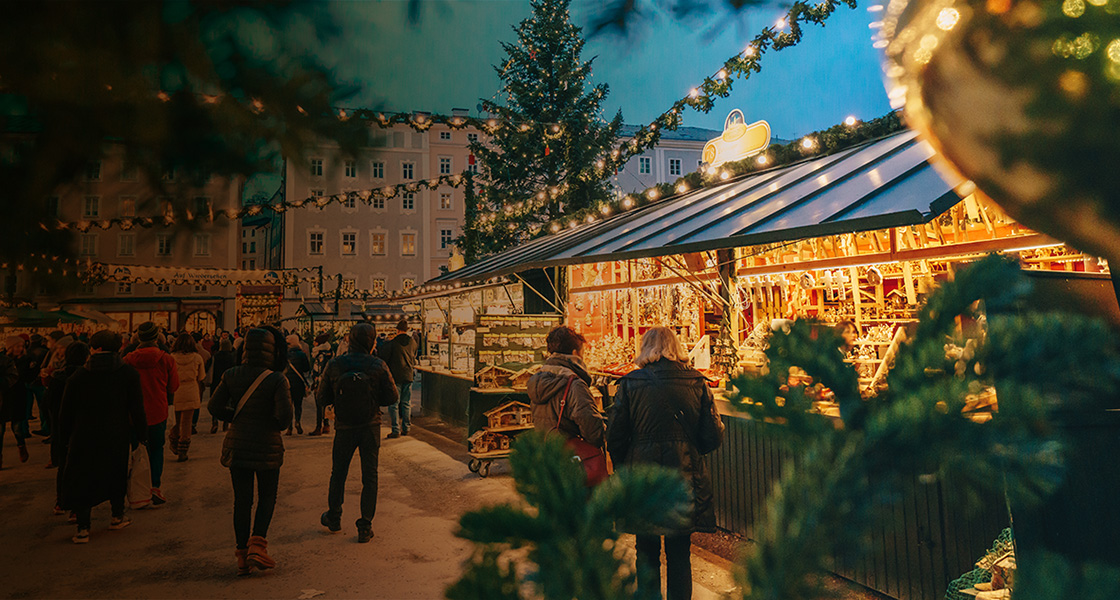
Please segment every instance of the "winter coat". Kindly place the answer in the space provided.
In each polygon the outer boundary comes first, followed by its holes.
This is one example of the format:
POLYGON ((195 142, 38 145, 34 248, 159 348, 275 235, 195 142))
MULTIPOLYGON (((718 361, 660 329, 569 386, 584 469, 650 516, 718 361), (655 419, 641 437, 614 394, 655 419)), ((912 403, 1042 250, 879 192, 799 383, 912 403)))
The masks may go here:
POLYGON ((130 447, 146 437, 147 425, 139 373, 113 353, 97 353, 66 382, 59 415, 58 433, 66 441, 67 451, 62 483, 62 505, 67 508, 94 506, 107 500, 124 498, 126 494, 130 447))
MULTIPOLYGON (((53 372, 47 386, 45 397, 47 406, 52 422, 59 423, 63 397, 67 382, 77 371, 81 369, 81 365, 67 365, 53 372)), ((52 462, 56 465, 62 465, 67 449, 67 440, 61 435, 51 436, 51 454, 52 462)))
POLYGON ((273 351, 262 348, 267 345, 251 336, 244 344, 244 364, 227 369, 208 402, 208 409, 213 416, 231 424, 223 442, 222 457, 229 457, 229 467, 259 470, 278 470, 283 463, 284 447, 281 433, 291 425, 293 410, 287 379, 283 373, 274 371, 268 375, 245 402, 240 412, 235 415, 236 407, 256 379, 273 365, 273 351))
POLYGON ((19 360, 20 378, 27 387, 32 388, 43 385, 40 374, 49 353, 47 349, 41 345, 31 345, 19 360))
POLYGON ((295 347, 288 349, 288 359, 289 365, 285 371, 288 381, 293 401, 298 400, 302 401, 306 395, 311 375, 311 366, 308 358, 301 348, 295 347))
POLYGON ((406 333, 400 333, 394 338, 384 343, 378 352, 379 357, 387 363, 394 380, 399 385, 413 382, 415 375, 415 368, 418 363, 417 356, 418 346, 412 336, 406 333))
POLYGON ((212 387, 216 388, 226 370, 236 365, 235 358, 235 353, 232 349, 227 351, 219 351, 214 354, 212 372, 212 387))
POLYGON ((177 412, 197 409, 201 407, 201 394, 200 383, 205 377, 204 358, 196 352, 184 353, 177 352, 171 355, 175 361, 179 377, 179 387, 174 397, 174 410, 177 412))
POLYGON ((16 361, 9 357, 6 353, 0 352, 0 423, 8 423, 14 421, 21 421, 25 419, 26 405, 26 389, 20 380, 18 367, 16 361))
POLYGON ((713 531, 715 526, 711 478, 701 455, 713 452, 723 441, 723 425, 715 408, 712 394, 703 374, 681 363, 662 359, 628 374, 620 380, 608 427, 608 449, 615 466, 642 464, 653 464, 677 470, 689 485, 692 496, 692 531, 713 531))
POLYGON ((168 353, 155 346, 145 346, 127 354, 123 360, 139 372, 143 391, 145 412, 148 426, 165 422, 168 418, 169 396, 177 392, 179 385, 179 377, 176 362, 168 353))
POLYGON ((573 355, 554 354, 548 358, 539 371, 530 377, 527 390, 531 403, 534 427, 536 431, 547 432, 556 429, 559 420, 559 431, 568 438, 581 437, 593 446, 603 448, 606 428, 606 418, 590 392, 591 378, 581 360, 573 355), (562 415, 558 415, 561 401, 570 380, 571 385, 562 415))
MULTIPOLYGON (((352 371, 364 372, 370 377, 372 400, 377 406, 389 406, 398 401, 398 393, 392 374, 384 361, 371 353, 377 340, 371 335, 366 339, 351 340, 348 352, 333 359, 327 364, 316 392, 316 402, 318 406, 323 407, 336 404, 336 385, 342 376, 352 371)), ((365 423, 348 422, 338 415, 341 411, 336 411, 336 430, 380 427, 382 411, 375 409, 369 422, 365 423)))

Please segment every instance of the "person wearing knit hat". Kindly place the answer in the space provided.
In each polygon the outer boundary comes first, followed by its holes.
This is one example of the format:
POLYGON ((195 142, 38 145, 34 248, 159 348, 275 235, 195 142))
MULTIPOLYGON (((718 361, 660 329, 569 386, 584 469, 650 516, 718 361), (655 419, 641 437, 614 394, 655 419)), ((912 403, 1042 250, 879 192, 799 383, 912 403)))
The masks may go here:
POLYGON ((298 335, 290 334, 285 338, 288 347, 287 358, 287 366, 285 373, 289 383, 290 394, 293 405, 294 417, 293 424, 288 428, 287 435, 292 435, 293 429, 299 434, 304 434, 301 422, 303 401, 309 390, 308 383, 311 377, 311 365, 309 357, 302 347, 302 343, 298 335))
POLYGON ((137 369, 140 375, 147 425, 147 445, 152 481, 152 506, 159 506, 165 503, 166 499, 161 490, 161 481, 164 463, 164 449, 169 407, 179 386, 179 378, 176 363, 169 354, 159 347, 159 327, 151 321, 141 324, 138 330, 139 347, 125 356, 124 361, 137 369))
MULTIPOLYGON (((21 424, 25 420, 27 391, 19 376, 18 360, 22 357, 24 350, 24 339, 18 336, 9 336, 4 340, 3 351, 0 355, 0 452, 3 447, 3 436, 9 424, 15 437, 21 462, 27 462, 29 456, 25 441, 27 437, 21 429, 21 424)), ((0 469, 3 465, 2 453, 0 454, 0 469)))
POLYGON ((160 328, 154 322, 148 321, 141 324, 137 331, 137 335, 141 343, 156 341, 160 332, 160 328))

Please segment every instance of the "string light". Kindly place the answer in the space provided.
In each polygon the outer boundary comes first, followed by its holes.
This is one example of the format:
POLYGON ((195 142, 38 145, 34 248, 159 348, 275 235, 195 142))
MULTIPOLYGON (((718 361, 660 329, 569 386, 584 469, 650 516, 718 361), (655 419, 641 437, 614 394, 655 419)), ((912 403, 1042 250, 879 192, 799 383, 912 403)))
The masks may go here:
POLYGON ((802 148, 809 150, 813 149, 816 145, 816 141, 812 138, 808 136, 802 139, 801 144, 802 148))
POLYGON ((849 127, 852 127, 856 125, 858 121, 857 120, 855 116, 849 116, 844 120, 844 124, 849 127))

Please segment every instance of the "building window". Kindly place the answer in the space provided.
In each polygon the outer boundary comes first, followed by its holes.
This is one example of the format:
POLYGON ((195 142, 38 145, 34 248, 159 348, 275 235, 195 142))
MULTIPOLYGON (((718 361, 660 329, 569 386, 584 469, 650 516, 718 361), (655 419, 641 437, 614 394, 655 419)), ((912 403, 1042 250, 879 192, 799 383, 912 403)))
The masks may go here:
POLYGON ((344 278, 341 282, 341 292, 344 294, 348 294, 353 295, 356 290, 356 279, 350 278, 344 278))
POLYGON ((452 209, 452 194, 448 192, 440 193, 440 210, 448 210, 452 209))
POLYGON ((386 280, 387 279, 383 278, 376 277, 371 279, 371 291, 375 294, 384 294, 386 290, 386 280))
POLYGON ((318 198, 325 197, 325 191, 321 189, 311 189, 310 192, 311 196, 314 197, 318 198))
POLYGON ((371 161, 371 179, 384 179, 384 169, 385 165, 383 161, 371 161))
POLYGON ((164 198, 160 200, 164 217, 171 220, 174 216, 174 205, 170 199, 164 198))
POLYGON ((256 245, 255 241, 251 241, 249 244, 249 253, 254 254, 255 254, 256 250, 256 245))
POLYGON ((56 218, 60 216, 60 198, 57 196, 52 196, 48 198, 47 209, 48 215, 56 218))
POLYGON ((80 235, 80 256, 93 256, 97 255, 98 245, 98 234, 94 233, 88 233, 80 235))
POLYGON ((453 231, 449 229, 440 229, 440 248, 441 250, 449 248, 452 244, 453 236, 453 231))
POLYGON ((405 192, 402 197, 402 209, 408 211, 415 210, 415 196, 413 192, 405 192))
POLYGON ((410 162, 401 162, 402 170, 402 179, 409 180, 414 179, 414 163, 410 162))
POLYGON ((385 210, 385 198, 381 196, 376 196, 372 198, 371 203, 372 207, 376 210, 385 210))
POLYGON ((122 165, 120 176, 120 181, 130 182, 134 182, 138 180, 138 167, 133 163, 126 161, 122 165))
POLYGON ((251 270, 255 268, 255 259, 248 259, 242 261, 242 268, 251 270))
POLYGON ((193 286, 193 293, 198 294, 204 294, 208 292, 208 285, 204 284, 197 284, 193 286))
POLYGON ((405 145, 403 132, 393 132, 393 147, 398 148, 403 148, 405 145))
POLYGON ((356 161, 352 160, 347 160, 344 164, 344 173, 345 177, 350 178, 356 178, 358 175, 358 170, 357 166, 356 161))
POLYGON ((439 135, 439 139, 443 141, 450 141, 451 139, 451 132, 447 131, 441 131, 439 135))
POLYGON ((193 237, 193 254, 197 257, 201 257, 210 256, 211 236, 210 234, 202 233, 196 233, 193 237))
POLYGON ((402 256, 415 256, 416 252, 416 233, 401 233, 401 252, 402 256))
POLYGON ((101 172, 102 164, 100 160, 92 161, 87 163, 85 177, 89 181, 101 181, 101 172))
POLYGON ((97 293, 97 286, 91 283, 83 282, 80 287, 79 295, 86 296, 91 296, 97 293))
POLYGON ((167 167, 164 171, 161 178, 165 181, 174 181, 176 175, 174 167, 167 167))
POLYGON ((117 295, 132 295, 132 283, 123 281, 117 283, 117 295))
POLYGON ((242 252, 243 254, 248 253, 248 244, 247 242, 243 242, 242 245, 242 252))
POLYGON ((168 283, 156 283, 154 288, 155 294, 162 295, 166 295, 171 293, 171 285, 168 283))
POLYGON ((387 254, 387 235, 383 232, 373 232, 371 235, 371 256, 383 256, 387 254))
POLYGON ((157 234, 157 245, 156 254, 163 257, 170 256, 172 252, 171 238, 170 234, 157 234))
POLYGON ((132 218, 136 216, 136 199, 133 197, 121 197, 119 201, 119 216, 122 218, 132 218))
POLYGON ((639 174, 647 174, 651 173, 651 157, 639 157, 639 174))
POLYGON ((323 255, 324 237, 324 232, 309 232, 309 255, 323 255))
POLYGON ((347 209, 353 209, 356 207, 356 203, 355 196, 351 194, 346 194, 342 199, 342 206, 347 209))
POLYGON ((449 157, 439 157, 439 174, 444 175, 451 174, 452 166, 452 159, 449 157))
POLYGON ((672 176, 681 176, 681 159, 677 158, 670 158, 669 161, 669 174, 672 176))
POLYGON ((352 232, 344 232, 342 235, 342 254, 346 256, 352 256, 356 254, 356 233, 352 232))
POLYGON ((211 202, 209 198, 205 197, 198 197, 194 199, 194 217, 198 219, 212 220, 211 209, 211 202))
POLYGON ((467 136, 468 142, 471 143, 477 142, 478 138, 478 134, 476 133, 468 133, 467 136))
POLYGON ((323 159, 319 158, 312 158, 309 162, 310 170, 309 174, 313 177, 323 177, 323 159))
POLYGON ((478 166, 477 162, 474 163, 472 163, 468 164, 467 170, 472 173, 478 174, 478 166))
POLYGON ((416 286, 416 282, 414 277, 402 277, 402 290, 407 292, 411 290, 416 286))
POLYGON ((135 255, 135 242, 136 238, 135 234, 129 233, 124 233, 118 235, 118 255, 124 257, 130 257, 135 255))
POLYGON ((100 198, 96 196, 87 196, 84 198, 83 211, 83 218, 91 219, 92 218, 99 218, 99 210, 100 198))

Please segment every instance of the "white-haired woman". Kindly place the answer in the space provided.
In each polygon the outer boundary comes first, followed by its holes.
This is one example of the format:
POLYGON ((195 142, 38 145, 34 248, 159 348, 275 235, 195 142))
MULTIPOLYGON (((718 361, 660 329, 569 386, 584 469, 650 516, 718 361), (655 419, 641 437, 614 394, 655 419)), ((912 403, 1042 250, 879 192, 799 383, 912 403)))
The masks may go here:
POLYGON ((695 531, 713 531, 715 527, 711 480, 701 456, 715 450, 723 441, 723 425, 714 406, 712 394, 704 376, 689 365, 688 354, 672 329, 656 326, 642 335, 640 352, 635 362, 640 368, 621 378, 608 425, 607 446, 614 465, 654 464, 679 471, 690 488, 692 499, 691 522, 676 530, 637 532, 637 565, 639 577, 647 585, 659 587, 660 557, 663 536, 666 556, 668 599, 675 600, 691 599, 692 577, 690 555, 691 533, 695 531))

